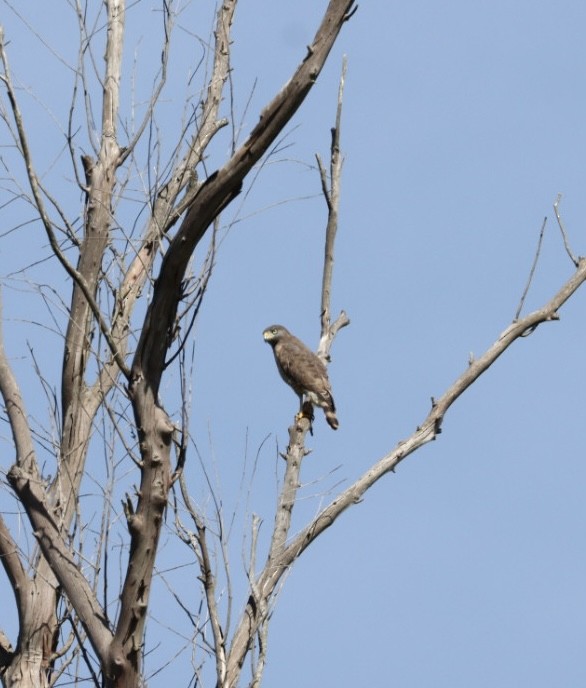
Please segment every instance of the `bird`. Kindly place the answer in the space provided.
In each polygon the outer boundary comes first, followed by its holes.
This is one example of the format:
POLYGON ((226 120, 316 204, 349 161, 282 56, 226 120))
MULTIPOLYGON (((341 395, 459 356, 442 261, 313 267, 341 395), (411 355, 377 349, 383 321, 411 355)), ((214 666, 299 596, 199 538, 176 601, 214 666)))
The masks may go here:
POLYGON ((299 397, 302 411, 304 394, 311 404, 321 407, 324 411, 326 420, 330 427, 335 430, 339 427, 336 410, 326 367, 322 360, 314 353, 300 340, 289 332, 284 326, 275 324, 268 327, 263 331, 263 338, 272 347, 277 367, 282 378, 295 392, 299 397))

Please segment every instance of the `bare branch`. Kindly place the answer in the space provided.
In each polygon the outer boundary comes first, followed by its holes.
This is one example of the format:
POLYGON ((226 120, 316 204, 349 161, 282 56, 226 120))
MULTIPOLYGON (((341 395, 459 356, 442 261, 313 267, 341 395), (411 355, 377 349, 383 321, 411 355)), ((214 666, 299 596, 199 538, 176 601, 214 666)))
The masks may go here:
POLYGON ((108 16, 106 51, 105 57, 106 69, 103 87, 102 114, 102 149, 99 156, 111 158, 116 157, 116 161, 119 165, 119 149, 116 141, 119 109, 119 96, 124 38, 125 8, 125 0, 106 0, 108 16))
MULTIPOLYGON (((263 584, 263 577, 270 571, 279 572, 279 579, 284 571, 281 564, 291 526, 292 513, 300 483, 300 473, 303 459, 309 452, 305 447, 305 436, 311 429, 311 403, 309 413, 298 414, 289 430, 289 444, 283 457, 286 463, 283 485, 279 495, 275 518, 275 522, 266 565, 258 579, 250 581, 250 596, 248 604, 234 635, 228 658, 227 686, 231 687, 236 684, 246 654, 249 650, 253 638, 257 635, 260 646, 258 664, 253 669, 253 685, 258 685, 262 674, 266 649, 269 602, 276 587, 267 590, 263 584)), ((350 323, 343 310, 334 324, 330 323, 330 296, 333 271, 334 247, 337 228, 342 160, 340 152, 340 130, 344 80, 346 71, 346 60, 344 60, 338 96, 336 123, 332 131, 330 171, 331 183, 329 189, 326 171, 320 157, 316 155, 323 192, 328 207, 322 287, 321 314, 321 335, 318 353, 325 361, 329 360, 329 352, 334 338, 339 329, 350 323)))
POLYGON ((402 460, 425 444, 435 439, 440 432, 444 415, 456 399, 486 371, 513 342, 533 331, 541 323, 558 319, 557 311, 586 280, 586 259, 582 258, 575 274, 545 306, 508 327, 484 355, 472 362, 468 368, 432 407, 431 412, 412 436, 398 444, 396 448, 373 465, 367 472, 323 509, 312 522, 308 525, 286 546, 285 541, 289 530, 291 510, 299 482, 299 470, 304 451, 303 426, 290 429, 291 442, 288 451, 285 483, 280 496, 270 554, 265 567, 251 587, 257 596, 251 595, 241 620, 235 632, 228 658, 227 687, 236 685, 242 664, 252 638, 263 622, 256 596, 266 603, 274 593, 281 578, 305 549, 349 507, 359 502, 367 490, 384 475, 394 470, 402 460))
POLYGON ((11 106, 13 115, 17 129, 20 148, 37 211, 44 227, 54 254, 69 275, 80 288, 92 311, 116 360, 128 378, 129 374, 113 340, 95 299, 91 286, 87 283, 83 273, 75 269, 70 263, 61 249, 53 228, 53 224, 45 207, 41 185, 35 170, 21 113, 12 83, 8 61, 5 49, 3 30, 0 26, 0 59, 4 67, 4 74, 0 78, 4 82, 11 106))
POLYGON ((132 366, 134 380, 146 379, 156 394, 163 369, 169 333, 172 327, 181 293, 181 283, 191 254, 216 216, 238 195, 244 177, 262 156, 300 106, 319 75, 331 48, 355 0, 330 0, 321 24, 305 58, 290 80, 262 112, 258 123, 245 142, 222 168, 208 178, 199 189, 189 210, 164 258, 132 366))
POLYGON ((196 167, 201 161, 207 148, 219 130, 228 124, 227 120, 218 118, 223 91, 230 71, 230 56, 231 28, 237 0, 224 0, 217 14, 215 29, 214 62, 205 100, 202 105, 202 113, 199 125, 191 140, 187 153, 175 167, 168 182, 159 189, 153 211, 153 220, 149 236, 154 229, 159 236, 167 232, 191 204, 199 188, 198 184, 189 185, 196 167), (188 186, 185 196, 180 202, 176 203, 178 196, 188 186))
POLYGON ((172 20, 170 6, 169 2, 164 2, 162 11, 163 15, 164 36, 163 47, 161 53, 161 66, 160 77, 155 87, 149 104, 143 118, 132 139, 124 149, 120 152, 120 163, 121 165, 134 150, 138 142, 142 136, 149 122, 153 116, 155 106, 165 85, 167 77, 167 70, 170 46, 170 42, 172 26, 172 20))
MULTIPOLYGON (((236 0, 226 0, 218 10, 215 34, 214 64, 205 101, 203 105, 201 122, 190 143, 188 152, 172 171, 169 181, 159 188, 153 207, 152 215, 143 235, 140 248, 125 275, 117 295, 117 302, 112 321, 112 337, 117 343, 127 333, 130 316, 146 282, 157 254, 156 250, 162 237, 174 224, 192 202, 199 186, 188 189, 183 199, 175 206, 178 196, 189 184, 196 166, 203 158, 204 152, 218 131, 228 123, 224 120, 219 120, 218 115, 223 90, 230 68, 229 52, 231 24, 236 6, 236 0)), ((166 28, 166 39, 163 52, 163 80, 166 67, 168 32, 166 28)), ((150 105, 150 114, 161 89, 157 88, 150 105)), ((136 142, 135 138, 127 152, 132 150, 136 142)))
POLYGON ((130 537, 130 550, 126 574, 120 597, 120 611, 108 658, 107 673, 113 677, 123 676, 125 680, 137 680, 144 628, 160 531, 171 485, 170 458, 170 449, 175 428, 166 414, 153 397, 151 388, 141 389, 133 399, 134 415, 141 419, 137 425, 142 458, 140 487, 136 510, 129 497, 125 505, 125 511, 130 537))
POLYGON ((112 636, 107 624, 105 616, 87 580, 80 569, 79 564, 65 545, 55 519, 50 513, 40 481, 18 465, 14 465, 7 474, 8 480, 24 506, 43 554, 81 621, 96 652, 102 661, 106 660, 108 647, 112 636))
MULTIPOLYGON (((328 220, 326 230, 325 252, 322 285, 321 316, 321 338, 328 338, 330 323, 331 291, 334 257, 334 245, 338 225, 341 173, 343 161, 340 151, 340 142, 341 120, 345 80, 347 68, 347 61, 344 56, 338 94, 338 99, 335 125, 331 131, 332 135, 330 157, 330 188, 328 189, 327 180, 324 166, 319 157, 317 157, 322 185, 322 189, 328 209, 328 220)), ((329 349, 323 352, 327 353, 329 349)))
POLYGON ((266 567, 270 567, 272 561, 278 561, 284 548, 290 530, 292 513, 295 502, 297 492, 300 486, 300 475, 302 460, 309 453, 305 446, 305 437, 311 426, 311 422, 309 418, 299 415, 295 420, 294 424, 289 428, 289 443, 286 454, 282 456, 286 462, 285 475, 283 481, 283 486, 280 493, 275 518, 275 523, 266 567))
POLYGON ((256 584, 255 574, 257 543, 260 524, 260 519, 255 515, 252 524, 251 555, 249 572, 251 591, 257 605, 258 610, 257 615, 259 621, 256 633, 258 648, 258 654, 256 659, 251 651, 252 679, 250 684, 250 688, 256 688, 260 686, 265 666, 268 644, 268 631, 270 615, 269 610, 269 600, 263 597, 256 584))
POLYGON ((534 259, 529 274, 527 283, 520 300, 519 305, 515 314, 514 321, 517 321, 520 316, 525 300, 532 282, 536 267, 539 259, 546 225, 547 221, 547 217, 545 217, 542 223, 534 259))
POLYGON ((558 194, 553 206, 557 221, 563 238, 564 246, 569 257, 577 268, 579 264, 579 259, 576 258, 570 248, 567 233, 559 211, 559 207, 562 198, 562 194, 558 194))
POLYGON ((217 680, 219 686, 224 685, 226 670, 226 653, 225 636, 223 631, 216 599, 216 578, 212 569, 210 556, 207 543, 207 530, 203 521, 193 504, 186 486, 184 475, 180 474, 179 480, 182 497, 188 512, 196 528, 194 539, 197 548, 196 552, 198 559, 201 573, 200 577, 204 590, 208 612, 214 640, 214 650, 216 666, 217 680))
POLYGON ((10 583, 15 596, 19 616, 21 624, 30 591, 30 580, 27 575, 18 552, 18 548, 11 535, 1 514, 0 517, 0 559, 10 583))
POLYGON ((532 332, 542 323, 559 320, 558 310, 579 288, 586 280, 586 258, 580 258, 577 270, 552 299, 540 309, 511 324, 482 356, 471 363, 468 368, 437 401, 433 402, 431 411, 416 432, 377 462, 359 479, 331 502, 317 517, 296 536, 283 552, 281 560, 261 573, 259 584, 266 594, 270 594, 281 576, 298 556, 326 529, 331 526, 344 510, 361 500, 365 492, 384 475, 394 470, 401 461, 425 444, 435 439, 441 430, 441 425, 445 414, 452 404, 469 387, 518 339, 532 332))
POLYGON ((3 398, 16 450, 16 461, 19 466, 37 476, 38 472, 32 438, 24 403, 19 386, 10 366, 5 350, 2 331, 2 310, 0 306, 0 392, 3 398))

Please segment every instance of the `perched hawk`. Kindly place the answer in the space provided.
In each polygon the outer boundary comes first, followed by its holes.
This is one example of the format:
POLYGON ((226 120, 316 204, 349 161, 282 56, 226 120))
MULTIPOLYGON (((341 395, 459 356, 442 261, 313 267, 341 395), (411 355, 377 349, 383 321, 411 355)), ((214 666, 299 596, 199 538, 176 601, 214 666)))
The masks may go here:
POLYGON ((279 372, 286 383, 291 386, 300 399, 301 408, 303 405, 304 394, 311 403, 324 409, 326 420, 332 429, 337 429, 339 424, 335 412, 335 405, 326 368, 322 360, 284 327, 280 325, 273 325, 264 330, 263 335, 265 341, 271 345, 279 372))

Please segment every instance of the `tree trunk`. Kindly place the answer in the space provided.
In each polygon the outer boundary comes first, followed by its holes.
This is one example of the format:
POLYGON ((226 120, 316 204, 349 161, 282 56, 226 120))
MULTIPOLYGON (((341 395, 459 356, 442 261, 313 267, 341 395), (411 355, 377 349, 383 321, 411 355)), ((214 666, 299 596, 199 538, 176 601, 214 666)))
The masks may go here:
POLYGON ((56 588, 47 579, 33 582, 30 588, 30 593, 34 603, 28 605, 29 612, 21 621, 19 643, 2 677, 3 688, 48 688, 53 667, 53 655, 55 648, 57 633, 55 610, 57 602, 56 588))

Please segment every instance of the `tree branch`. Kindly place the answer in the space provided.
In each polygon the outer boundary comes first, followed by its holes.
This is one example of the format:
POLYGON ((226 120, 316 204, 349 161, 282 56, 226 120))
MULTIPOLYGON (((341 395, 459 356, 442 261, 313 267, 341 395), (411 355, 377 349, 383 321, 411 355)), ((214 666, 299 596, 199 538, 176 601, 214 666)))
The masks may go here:
POLYGON ((262 156, 297 110, 316 80, 355 0, 331 0, 306 57, 296 70, 292 78, 262 112, 258 123, 245 142, 222 168, 208 178, 199 189, 190 208, 164 258, 154 291, 153 298, 145 319, 132 367, 134 380, 147 379, 156 396, 162 374, 168 341, 168 334, 171 330, 181 295, 181 285, 188 262, 195 248, 216 216, 238 195, 244 177, 262 156))
MULTIPOLYGON (((118 290, 112 324, 112 337, 117 343, 127 332, 131 314, 150 273, 157 254, 157 248, 163 235, 167 233, 190 204, 199 187, 195 184, 193 190, 188 190, 178 204, 177 198, 189 184, 196 166, 203 158, 205 151, 217 132, 227 123, 223 120, 217 120, 224 85, 228 77, 230 66, 230 32, 237 1, 233 0, 225 0, 217 14, 215 33, 214 64, 208 86, 206 98, 202 106, 202 114, 200 126, 193 135, 186 154, 173 170, 168 181, 158 190, 150 218, 141 241, 141 246, 128 269, 118 290)), ((166 41, 163 52, 163 65, 166 64, 166 51, 168 47, 166 41)), ((129 146, 136 146, 136 141, 129 146)))
POLYGON ((547 221, 547 217, 544 217, 541 228, 533 262, 529 272, 527 283, 522 294, 517 310, 515 314, 514 321, 517 321, 520 316, 527 295, 531 286, 540 255, 547 221))
POLYGON ((553 205, 556 217, 560 231, 561 232, 566 252, 576 267, 578 267, 578 259, 574 255, 569 244, 567 233, 561 215, 559 211, 559 207, 562 199, 562 194, 558 194, 556 200, 553 205))
POLYGON ((437 401, 433 401, 431 411, 418 429, 407 439, 398 443, 397 447, 372 466, 367 472, 323 509, 313 521, 300 532, 284 550, 280 561, 274 563, 271 569, 266 568, 261 574, 259 584, 265 594, 271 594, 282 575, 311 543, 325 530, 349 507, 361 501, 365 492, 384 475, 394 470, 401 461, 427 443, 435 439, 440 432, 443 419, 449 408, 516 340, 533 332, 539 324, 559 319, 558 311, 586 280, 586 258, 579 258, 578 269, 551 300, 540 309, 511 324, 481 357, 471 362, 468 368, 437 401))
POLYGON ((46 503, 45 494, 40 481, 18 465, 14 465, 7 474, 7 478, 24 507, 33 528, 33 532, 52 571, 65 592, 89 637, 91 644, 101 660, 105 659, 112 635, 108 627, 105 615, 87 580, 80 569, 79 564, 65 545, 59 528, 46 503))
POLYGON ((154 110, 167 79, 167 69, 169 56, 172 25, 172 16, 169 2, 164 2, 162 8, 164 33, 165 35, 161 52, 161 62, 160 77, 154 89, 142 120, 132 138, 124 149, 120 151, 119 164, 123 164, 129 155, 133 153, 149 122, 153 116, 154 110))
POLYGON ((221 624, 219 612, 216 600, 216 579, 212 569, 211 559, 207 543, 207 530, 203 520, 195 508, 189 495, 184 475, 180 474, 179 479, 181 494, 186 508, 196 528, 196 533, 189 532, 180 524, 181 531, 187 532, 188 538, 181 536, 194 550, 198 559, 200 570, 200 580, 203 587, 214 641, 213 648, 215 657, 217 680, 217 685, 224 685, 226 670, 226 648, 224 631, 221 624))
MULTIPOLYGON (((331 130, 332 137, 330 155, 330 184, 329 189, 326 171, 319 155, 316 155, 321 178, 322 190, 328 209, 328 216, 324 256, 324 265, 322 283, 321 318, 321 337, 318 352, 325 360, 329 360, 329 352, 333 339, 333 334, 330 327, 331 323, 330 311, 331 305, 331 289, 333 273, 335 239, 338 226, 341 175, 343 160, 340 150, 341 117, 342 111, 344 87, 347 68, 347 61, 344 56, 339 87, 335 126, 331 130)), ((350 322, 345 313, 341 313, 341 321, 337 325, 336 331, 350 322)))
MULTIPOLYGON (((69 318, 65 339, 61 385, 62 431, 61 462, 59 476, 51 487, 52 494, 62 489, 63 521, 68 525, 73 514, 89 441, 89 429, 104 394, 109 387, 88 391, 86 376, 90 353, 90 345, 93 322, 92 315, 96 318, 119 369, 128 377, 128 372, 124 357, 124 346, 119 347, 108 330, 96 304, 96 295, 102 275, 104 253, 109 243, 112 218, 112 197, 116 182, 116 171, 120 163, 120 150, 117 141, 118 108, 125 11, 125 0, 107 0, 106 5, 108 19, 105 55, 105 75, 103 81, 101 136, 100 146, 96 161, 86 155, 83 159, 87 183, 84 234, 79 250, 77 269, 80 279, 74 281, 69 318)), ((107 371, 111 373, 109 385, 113 384, 118 371, 107 371)))
POLYGON ((21 113, 13 86, 4 41, 3 30, 0 26, 0 59, 4 67, 4 75, 0 76, 5 85, 17 130, 21 154, 26 167, 28 180, 33 194, 35 206, 47 235, 52 251, 68 274, 81 291, 95 317, 102 332, 120 368, 128 378, 129 374, 114 342, 94 296, 94 291, 91 286, 87 283, 83 273, 75 269, 67 259, 60 246, 53 228, 53 224, 45 207, 41 185, 35 170, 21 113))
MULTIPOLYGON (((227 687, 236 684, 246 654, 255 635, 259 634, 261 656, 252 685, 258 684, 264 663, 264 652, 263 637, 266 641, 266 624, 269 611, 269 603, 274 587, 268 592, 262 585, 263 577, 270 571, 282 571, 280 565, 291 526, 292 513, 300 483, 302 459, 310 452, 305 448, 305 437, 311 426, 311 420, 303 415, 298 415, 289 429, 289 444, 283 457, 286 463, 283 485, 279 495, 274 525, 267 562, 259 579, 251 581, 249 602, 234 635, 228 659, 227 687)), ((329 352, 334 338, 338 330, 348 324, 349 320, 343 310, 334 324, 330 324, 330 305, 333 270, 335 237, 337 232, 342 162, 340 151, 340 130, 346 63, 344 59, 338 95, 336 122, 331 131, 332 135, 330 167, 330 187, 328 183, 327 174, 319 155, 316 156, 320 173, 322 188, 328 209, 325 244, 321 302, 321 335, 318 354, 326 363, 329 359, 329 352)))
POLYGON ((2 309, 0 303, 0 392, 3 398, 16 450, 16 461, 19 466, 38 477, 38 469, 35 456, 35 452, 24 403, 19 386, 10 366, 5 349, 2 330, 2 309))
POLYGON ((27 575, 18 552, 18 548, 1 514, 0 517, 0 559, 15 596, 19 619, 19 626, 22 626, 22 621, 27 600, 30 593, 30 580, 27 575))

